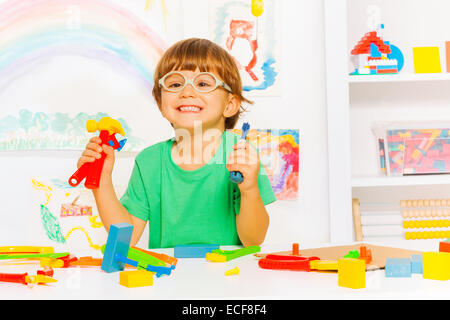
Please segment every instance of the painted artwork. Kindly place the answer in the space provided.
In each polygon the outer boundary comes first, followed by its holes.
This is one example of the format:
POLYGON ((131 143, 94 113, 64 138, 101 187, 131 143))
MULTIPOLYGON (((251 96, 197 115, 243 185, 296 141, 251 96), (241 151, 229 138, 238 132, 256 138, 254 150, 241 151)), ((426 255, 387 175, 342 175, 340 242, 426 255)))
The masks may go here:
MULTIPOLYGON (((81 186, 73 188, 65 181, 59 179, 33 178, 31 181, 31 189, 29 206, 29 215, 27 220, 28 230, 27 234, 30 242, 45 245, 52 246, 60 250, 72 251, 77 250, 96 253, 106 241, 107 234, 101 222, 93 196, 91 191, 81 186)), ((125 189, 125 187, 116 186, 115 188, 122 194, 125 189)))
POLYGON ((142 149, 139 138, 150 136, 148 120, 159 114, 151 93, 153 86, 153 74, 157 63, 165 50, 183 34, 179 21, 181 13, 180 0, 167 1, 81 0, 35 0, 31 1, 15 0, 0 0, 0 106, 0 151, 33 149, 78 148, 79 140, 85 138, 85 117, 102 113, 123 121, 134 142, 130 143, 128 150, 142 149))
MULTIPOLYGON (((19 111, 17 116, 10 115, 0 120, 0 151, 25 150, 83 150, 88 140, 94 134, 86 132, 86 123, 88 119, 99 121, 101 118, 109 116, 105 113, 89 114, 84 112, 77 114, 73 117, 66 113, 58 113, 50 114, 23 109, 19 111)), ((145 145, 143 139, 133 135, 133 130, 124 119, 117 119, 125 130, 127 141, 123 149, 125 151, 133 151, 142 149, 145 145)))
MULTIPOLYGON (((258 150, 261 162, 265 169, 269 178, 273 190, 278 200, 293 200, 298 197, 299 179, 299 130, 284 130, 268 129, 264 130, 256 129, 250 129, 247 136, 247 140, 251 142, 258 150)), ((242 129, 233 129, 232 132, 241 135, 242 129)))
POLYGON ((279 96, 281 93, 279 63, 280 58, 279 39, 279 4, 274 0, 255 0, 251 1, 247 0, 228 1, 224 0, 211 0, 210 5, 210 36, 211 40, 225 48, 234 58, 240 71, 244 90, 252 96, 279 96))

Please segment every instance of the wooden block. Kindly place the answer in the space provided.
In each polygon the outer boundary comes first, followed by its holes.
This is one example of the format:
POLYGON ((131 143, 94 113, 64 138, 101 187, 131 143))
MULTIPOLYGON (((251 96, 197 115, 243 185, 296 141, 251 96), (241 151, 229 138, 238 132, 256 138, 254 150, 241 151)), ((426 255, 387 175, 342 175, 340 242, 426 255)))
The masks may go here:
POLYGON ((440 57, 439 52, 439 47, 414 47, 413 49, 414 67, 415 73, 441 73, 440 57))
POLYGON ((344 258, 338 260, 338 285, 342 287, 352 288, 354 289, 365 288, 365 261, 360 259, 344 258))
POLYGON ((442 280, 450 280, 450 253, 444 252, 423 252, 423 279, 442 280))
POLYGON ((124 271, 120 272, 120 284, 126 287, 131 288, 138 287, 149 286, 153 285, 153 272, 151 272, 143 270, 138 270, 134 271, 124 271))

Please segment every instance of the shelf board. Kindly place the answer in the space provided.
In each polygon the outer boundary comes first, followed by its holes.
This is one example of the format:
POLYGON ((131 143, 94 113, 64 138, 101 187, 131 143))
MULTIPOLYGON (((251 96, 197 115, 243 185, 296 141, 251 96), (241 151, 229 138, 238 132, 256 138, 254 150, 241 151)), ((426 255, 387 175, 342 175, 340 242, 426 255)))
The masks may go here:
POLYGON ((351 182, 352 187, 371 187, 394 186, 403 186, 426 185, 439 185, 446 184, 450 185, 450 174, 440 174, 436 175, 426 175, 404 176, 353 176, 351 182))
POLYGON ((398 82, 421 81, 441 81, 450 80, 450 73, 435 73, 425 74, 403 73, 397 74, 372 75, 349 75, 348 78, 349 83, 362 83, 385 82, 398 82))

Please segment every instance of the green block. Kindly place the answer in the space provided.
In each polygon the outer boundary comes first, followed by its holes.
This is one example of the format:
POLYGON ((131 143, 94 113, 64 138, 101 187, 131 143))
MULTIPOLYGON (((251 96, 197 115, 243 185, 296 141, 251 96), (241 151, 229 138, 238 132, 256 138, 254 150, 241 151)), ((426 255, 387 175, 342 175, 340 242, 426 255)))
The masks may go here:
POLYGON ((351 258, 358 259, 360 256, 359 252, 356 250, 350 250, 348 254, 343 257, 346 258, 351 258))

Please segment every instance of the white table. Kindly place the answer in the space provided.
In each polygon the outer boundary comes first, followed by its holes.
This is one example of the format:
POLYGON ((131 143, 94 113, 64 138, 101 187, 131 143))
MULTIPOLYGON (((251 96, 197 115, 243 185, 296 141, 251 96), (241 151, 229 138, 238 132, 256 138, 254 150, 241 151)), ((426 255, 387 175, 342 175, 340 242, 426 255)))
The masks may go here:
MULTIPOLYGON (((450 299, 450 281, 427 280, 416 274, 409 278, 385 278, 384 270, 366 271, 366 289, 353 289, 338 287, 338 273, 326 273, 268 270, 259 268, 256 257, 250 255, 222 263, 215 263, 202 259, 178 259, 177 267, 170 276, 154 277, 153 287, 126 288, 119 284, 119 273, 106 273, 96 267, 82 268, 55 269, 54 277, 59 281, 48 285, 31 287, 13 283, 0 283, 0 299, 56 299, 84 299, 90 300, 103 299, 126 299, 216 300, 242 299, 249 300, 338 299, 450 299), (240 271, 239 275, 225 276, 224 272, 237 266, 240 271)), ((438 241, 406 241, 390 246, 427 251, 437 251, 438 241)), ((25 271, 32 275, 39 268, 38 263, 23 265, 6 265, 3 261, 0 265, 0 272, 20 273, 25 271)), ((267 253, 292 249, 290 244, 283 245, 263 245, 261 252, 267 253)), ((158 249, 153 251, 173 255, 173 249, 158 249)), ((220 247, 226 251, 237 247, 220 247)), ((385 243, 371 243, 381 245, 389 245, 385 243)))

